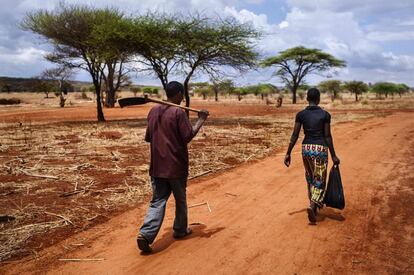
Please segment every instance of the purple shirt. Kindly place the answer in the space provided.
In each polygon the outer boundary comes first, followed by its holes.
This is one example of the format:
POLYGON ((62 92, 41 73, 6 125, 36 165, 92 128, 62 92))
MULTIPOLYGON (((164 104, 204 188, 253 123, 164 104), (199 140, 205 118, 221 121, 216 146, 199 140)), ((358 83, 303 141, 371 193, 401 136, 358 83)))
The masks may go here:
POLYGON ((151 177, 168 178, 175 179, 188 177, 188 151, 187 144, 191 141, 194 136, 191 124, 185 112, 181 109, 177 107, 164 105, 157 105, 151 109, 148 115, 148 124, 145 136, 145 140, 151 144, 151 159, 149 172, 151 177))

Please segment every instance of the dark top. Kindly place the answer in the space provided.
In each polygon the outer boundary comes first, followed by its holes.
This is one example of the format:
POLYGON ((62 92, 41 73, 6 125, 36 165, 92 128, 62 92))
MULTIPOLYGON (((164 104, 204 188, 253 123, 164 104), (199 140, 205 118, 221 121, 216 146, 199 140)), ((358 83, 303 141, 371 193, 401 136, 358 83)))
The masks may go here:
POLYGON ((184 178, 188 176, 188 153, 187 144, 191 141, 194 136, 190 122, 184 111, 177 107, 162 105, 157 105, 151 109, 148 115, 148 124, 145 136, 145 140, 151 143, 151 158, 149 174, 153 177, 176 179, 180 178, 184 178))
POLYGON ((302 144, 315 144, 327 146, 324 137, 324 123, 331 123, 331 116, 329 113, 318 106, 308 106, 303 110, 297 113, 295 121, 301 123, 303 126, 305 136, 302 144))

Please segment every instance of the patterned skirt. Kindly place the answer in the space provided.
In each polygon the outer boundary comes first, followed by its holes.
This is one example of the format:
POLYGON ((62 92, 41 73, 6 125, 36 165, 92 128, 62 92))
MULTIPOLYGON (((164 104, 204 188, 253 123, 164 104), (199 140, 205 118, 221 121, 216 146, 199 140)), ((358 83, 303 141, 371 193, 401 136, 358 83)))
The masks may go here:
POLYGON ((326 189, 327 166, 328 164, 328 148, 322 145, 308 144, 302 144, 302 156, 305 169, 305 175, 308 187, 308 192, 309 200, 315 203, 320 207, 324 206, 323 205, 323 201, 326 189))

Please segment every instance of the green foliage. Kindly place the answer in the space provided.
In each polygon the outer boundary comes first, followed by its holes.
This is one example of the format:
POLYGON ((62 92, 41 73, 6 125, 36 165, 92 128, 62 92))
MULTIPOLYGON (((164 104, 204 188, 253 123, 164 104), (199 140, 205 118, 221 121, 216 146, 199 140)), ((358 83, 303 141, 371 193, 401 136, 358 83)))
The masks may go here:
POLYGON ((158 94, 159 90, 158 88, 154 87, 146 86, 148 87, 143 87, 142 89, 143 93, 147 94, 151 94, 152 95, 158 94))
POLYGON ((393 95, 398 92, 399 88, 398 84, 393 83, 389 82, 380 82, 376 83, 372 86, 371 90, 379 96, 384 95, 386 96, 384 97, 388 97, 389 94, 393 95))
POLYGON ((141 92, 141 88, 139 87, 130 87, 130 91, 133 92, 134 96, 138 95, 136 94, 140 92, 141 92))
POLYGON ((34 92, 45 93, 47 99, 48 97, 49 99, 49 93, 53 93, 58 92, 58 90, 54 84, 52 82, 44 80, 39 79, 37 80, 36 80, 34 84, 33 89, 34 92))
POLYGON ((304 84, 300 84, 298 87, 298 89, 305 91, 306 91, 311 88, 311 86, 305 83, 304 84))
POLYGON ((355 94, 355 101, 358 101, 358 95, 360 95, 363 93, 364 93, 368 92, 369 88, 367 84, 361 81, 348 81, 350 82, 345 82, 344 87, 344 88, 350 92, 355 94))
POLYGON ((236 88, 233 81, 229 79, 226 79, 218 83, 219 90, 220 90, 224 93, 229 94, 233 93, 236 88))
POLYGON ((399 83, 401 84, 396 84, 397 86, 397 92, 400 96, 401 98, 402 94, 408 93, 410 91, 410 87, 407 85, 403 83, 399 83))
POLYGON ((189 106, 190 102, 188 91, 190 81, 193 75, 203 72, 208 74, 213 78, 217 79, 223 72, 223 67, 231 67, 236 70, 242 72, 255 66, 255 62, 258 55, 253 49, 252 41, 261 35, 250 25, 240 23, 234 19, 208 18, 198 14, 186 16, 151 13, 134 20, 136 31, 131 44, 136 45, 135 51, 143 58, 139 60, 146 69, 154 71, 164 87, 168 82, 169 73, 177 72, 184 75, 184 82, 186 105, 189 106))
POLYGON ((129 21, 124 18, 123 14, 117 10, 112 8, 102 9, 97 9, 87 6, 61 4, 58 9, 53 11, 41 10, 35 11, 27 14, 21 24, 22 28, 33 32, 40 35, 54 46, 54 51, 45 57, 50 61, 68 68, 78 68, 86 70, 91 76, 94 85, 97 98, 97 105, 98 121, 104 121, 105 119, 102 111, 101 98, 101 89, 102 81, 106 82, 106 87, 113 93, 106 97, 113 100, 115 91, 121 85, 120 82, 124 73, 122 64, 125 62, 126 57, 129 52, 125 52, 126 47, 129 40, 125 40, 131 30, 128 26, 129 21))
POLYGON ((318 85, 318 86, 321 92, 330 94, 331 96, 332 101, 334 101, 338 96, 341 91, 341 86, 342 82, 339 80, 327 80, 322 82, 318 85))
POLYGON ((239 101, 241 101, 243 96, 247 95, 252 92, 251 91, 251 90, 249 86, 245 86, 247 87, 238 87, 231 91, 233 92, 229 93, 232 94, 237 95, 239 101))
POLYGON ((275 75, 279 77, 290 89, 293 95, 293 103, 296 103, 296 92, 298 88, 303 82, 306 76, 313 73, 319 73, 328 72, 335 68, 345 67, 346 65, 345 61, 337 59, 333 56, 318 49, 314 49, 306 48, 302 46, 291 48, 281 52, 276 56, 270 57, 262 61, 261 64, 264 67, 276 67, 275 75))
POLYGON ((196 88, 194 90, 195 93, 200 95, 202 96, 204 100, 208 98, 206 97, 212 96, 214 93, 211 87, 212 86, 206 85, 202 85, 204 86, 196 86, 196 88))
POLYGON ((54 45, 54 51, 46 57, 49 61, 71 68, 80 68, 88 71, 92 78, 97 98, 98 121, 104 121, 101 103, 101 91, 103 86, 106 96, 108 106, 114 103, 115 93, 124 83, 128 70, 125 65, 134 56, 144 72, 153 72, 160 80, 164 88, 168 81, 168 76, 172 73, 184 75, 184 84, 187 107, 190 103, 188 92, 188 85, 192 76, 202 72, 214 76, 222 75, 224 67, 231 67, 237 71, 242 72, 255 66, 258 54, 253 49, 253 42, 261 35, 249 24, 241 23, 231 18, 205 17, 198 14, 185 16, 178 14, 174 15, 155 13, 148 13, 141 16, 127 17, 115 8, 97 9, 87 6, 62 4, 56 11, 41 10, 27 14, 21 25, 23 29, 31 31, 41 36, 54 45))

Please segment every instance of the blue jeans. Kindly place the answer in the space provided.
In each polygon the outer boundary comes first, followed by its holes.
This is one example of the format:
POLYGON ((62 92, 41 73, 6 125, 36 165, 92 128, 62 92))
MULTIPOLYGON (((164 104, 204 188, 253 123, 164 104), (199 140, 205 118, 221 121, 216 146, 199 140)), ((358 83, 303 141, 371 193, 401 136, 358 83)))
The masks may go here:
POLYGON ((187 183, 187 178, 179 179, 173 179, 157 178, 151 177, 153 196, 151 201, 143 224, 139 232, 147 239, 149 243, 153 243, 161 227, 165 215, 166 203, 172 191, 176 203, 175 218, 173 228, 174 232, 178 234, 186 232, 188 220, 187 215, 186 187, 187 183))

